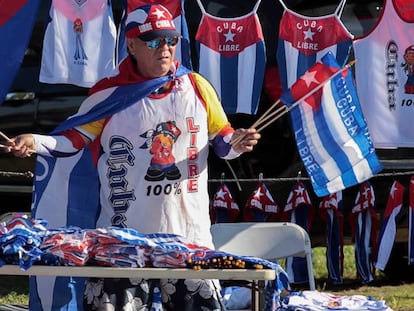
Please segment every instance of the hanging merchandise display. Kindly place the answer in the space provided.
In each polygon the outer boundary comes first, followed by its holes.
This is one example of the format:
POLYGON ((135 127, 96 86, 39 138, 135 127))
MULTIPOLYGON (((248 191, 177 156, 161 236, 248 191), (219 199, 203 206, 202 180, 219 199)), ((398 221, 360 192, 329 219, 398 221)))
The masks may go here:
POLYGON ((229 189, 225 183, 222 183, 218 188, 214 195, 211 205, 210 211, 212 223, 217 223, 236 222, 240 212, 239 206, 232 196, 229 189))
POLYGON ((403 196, 405 189, 405 187, 397 181, 394 181, 391 188, 388 199, 385 211, 382 217, 381 226, 378 239, 376 260, 375 267, 380 270, 384 271, 391 254, 396 235, 397 229, 396 218, 400 212, 402 207, 403 200, 403 196))
POLYGON ((335 11, 329 15, 315 17, 305 16, 295 12, 288 8, 282 0, 278 0, 284 6, 284 12, 280 22, 277 52, 277 58, 283 91, 286 91, 298 78, 305 73, 307 69, 320 59, 329 51, 333 53, 339 65, 343 67, 348 60, 353 37, 340 19, 346 0, 341 0, 335 11))
POLYGON ((256 2, 252 12, 243 16, 231 18, 216 17, 208 13, 202 5, 201 0, 196 0, 202 13, 202 18, 195 37, 199 61, 198 72, 205 76, 212 84, 218 93, 224 109, 227 114, 243 113, 248 114, 255 114, 258 108, 264 77, 266 59, 264 39, 260 23, 256 12, 260 4, 260 0, 256 2))
POLYGON ((274 200, 266 185, 261 181, 257 187, 248 198, 243 211, 243 220, 246 222, 258 222, 275 221, 280 213, 280 208, 274 200))
POLYGON ((414 39, 414 14, 412 8, 414 1, 410 0, 385 0, 382 13, 374 28, 367 35, 354 39, 354 46, 356 62, 355 73, 356 83, 362 108, 365 114, 374 145, 379 148, 414 147, 414 133, 412 129, 412 121, 414 117, 414 39))
POLYGON ((59 83, 72 84, 83 87, 91 87, 100 79, 114 74, 115 66, 115 53, 116 31, 111 4, 108 0, 85 1, 65 1, 53 0, 49 9, 50 20, 47 26, 44 37, 41 66, 39 81, 46 83, 59 83))
POLYGON ((315 17, 303 16, 287 8, 281 0, 285 10, 280 23, 279 41, 277 52, 283 94, 281 99, 289 108, 298 151, 311 179, 315 193, 321 197, 360 183, 371 177, 383 168, 377 158, 369 136, 368 129, 357 98, 353 78, 350 72, 350 68, 344 67, 342 76, 338 72, 348 60, 353 37, 339 18, 345 5, 345 0, 340 2, 334 13, 324 16, 315 17), (323 88, 323 94, 322 98, 317 92, 307 98, 295 97, 294 90, 297 83, 302 83, 310 92, 312 88, 323 88), (320 63, 325 67, 336 68, 336 72, 326 77, 319 77, 320 69, 313 67, 320 63))
POLYGON ((366 284, 374 280, 374 268, 373 264, 376 252, 377 234, 378 222, 377 215, 375 211, 375 195, 372 185, 368 182, 364 182, 360 187, 360 189, 356 196, 355 203, 350 215, 350 222, 354 240, 355 254, 355 258, 357 273, 360 279, 361 283, 366 284))
POLYGON ((320 203, 319 208, 320 215, 326 224, 326 254, 328 275, 333 284, 343 284, 343 267, 344 257, 343 248, 344 244, 343 237, 343 210, 342 191, 324 197, 320 203))
POLYGON ((175 57, 180 63, 190 69, 192 69, 190 50, 190 41, 187 24, 185 16, 184 5, 185 0, 158 0, 160 1, 152 0, 122 0, 123 9, 121 22, 118 27, 117 46, 117 63, 119 63, 127 56, 127 52, 125 38, 125 26, 127 22, 127 14, 136 8, 146 4, 160 4, 167 8, 173 16, 173 22, 176 29, 181 35, 182 37, 176 46, 175 57))
MULTIPOLYGON (((299 225, 306 230, 306 232, 310 233, 313 221, 315 211, 311 201, 307 190, 305 186, 301 181, 297 181, 293 187, 288 197, 283 213, 285 220, 299 225)), ((302 257, 288 257, 286 260, 286 271, 289 277, 289 282, 294 283, 303 283, 308 282, 308 273, 307 269, 306 258, 302 257)))

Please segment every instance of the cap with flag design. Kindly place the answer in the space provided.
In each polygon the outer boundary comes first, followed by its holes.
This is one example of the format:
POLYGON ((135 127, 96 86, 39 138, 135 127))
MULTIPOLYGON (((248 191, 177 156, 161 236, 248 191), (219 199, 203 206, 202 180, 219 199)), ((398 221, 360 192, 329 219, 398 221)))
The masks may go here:
POLYGON ((126 22, 126 38, 133 38, 137 37, 144 41, 150 41, 160 37, 173 36, 180 36, 180 33, 177 31, 173 21, 173 16, 164 6, 157 4, 147 4, 137 8, 129 13, 126 22))

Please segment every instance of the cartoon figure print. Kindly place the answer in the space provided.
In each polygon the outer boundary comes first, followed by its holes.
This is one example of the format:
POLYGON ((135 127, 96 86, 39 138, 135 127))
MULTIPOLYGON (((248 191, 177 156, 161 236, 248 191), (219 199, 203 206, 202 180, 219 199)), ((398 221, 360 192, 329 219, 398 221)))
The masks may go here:
POLYGON ((74 58, 76 60, 87 60, 88 58, 85 51, 83 47, 82 39, 81 37, 83 33, 83 23, 81 19, 77 18, 74 22, 73 29, 75 33, 76 37, 76 46, 74 58))
POLYGON ((166 178, 169 180, 175 180, 180 178, 181 174, 175 163, 175 158, 173 154, 173 145, 181 134, 180 130, 176 125, 174 121, 166 121, 158 124, 155 129, 151 129, 140 135, 141 137, 146 138, 146 142, 139 148, 144 149, 149 149, 149 151, 152 156, 145 178, 148 181, 160 181, 166 178))
POLYGON ((407 75, 407 80, 405 84, 405 93, 408 94, 414 94, 414 45, 412 45, 407 48, 406 49, 403 58, 404 56, 405 63, 402 63, 401 66, 407 75))

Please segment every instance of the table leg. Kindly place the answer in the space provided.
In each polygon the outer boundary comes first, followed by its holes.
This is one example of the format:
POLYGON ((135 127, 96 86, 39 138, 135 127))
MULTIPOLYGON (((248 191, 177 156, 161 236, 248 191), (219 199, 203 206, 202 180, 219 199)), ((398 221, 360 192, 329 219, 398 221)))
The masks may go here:
POLYGON ((258 310, 263 311, 265 311, 266 303, 265 298, 265 281, 263 280, 258 280, 258 291, 257 289, 258 295, 258 310))

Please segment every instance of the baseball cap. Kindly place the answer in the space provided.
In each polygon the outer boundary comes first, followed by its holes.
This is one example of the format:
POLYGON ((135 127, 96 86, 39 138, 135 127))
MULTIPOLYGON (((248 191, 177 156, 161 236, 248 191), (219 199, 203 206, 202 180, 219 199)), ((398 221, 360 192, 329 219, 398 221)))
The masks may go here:
POLYGON ((176 36, 180 36, 180 33, 176 30, 171 13, 163 6, 159 4, 146 4, 131 11, 128 15, 126 21, 126 37, 131 38, 137 37, 144 41, 150 41, 160 37, 164 37, 168 36, 172 37, 176 36))

